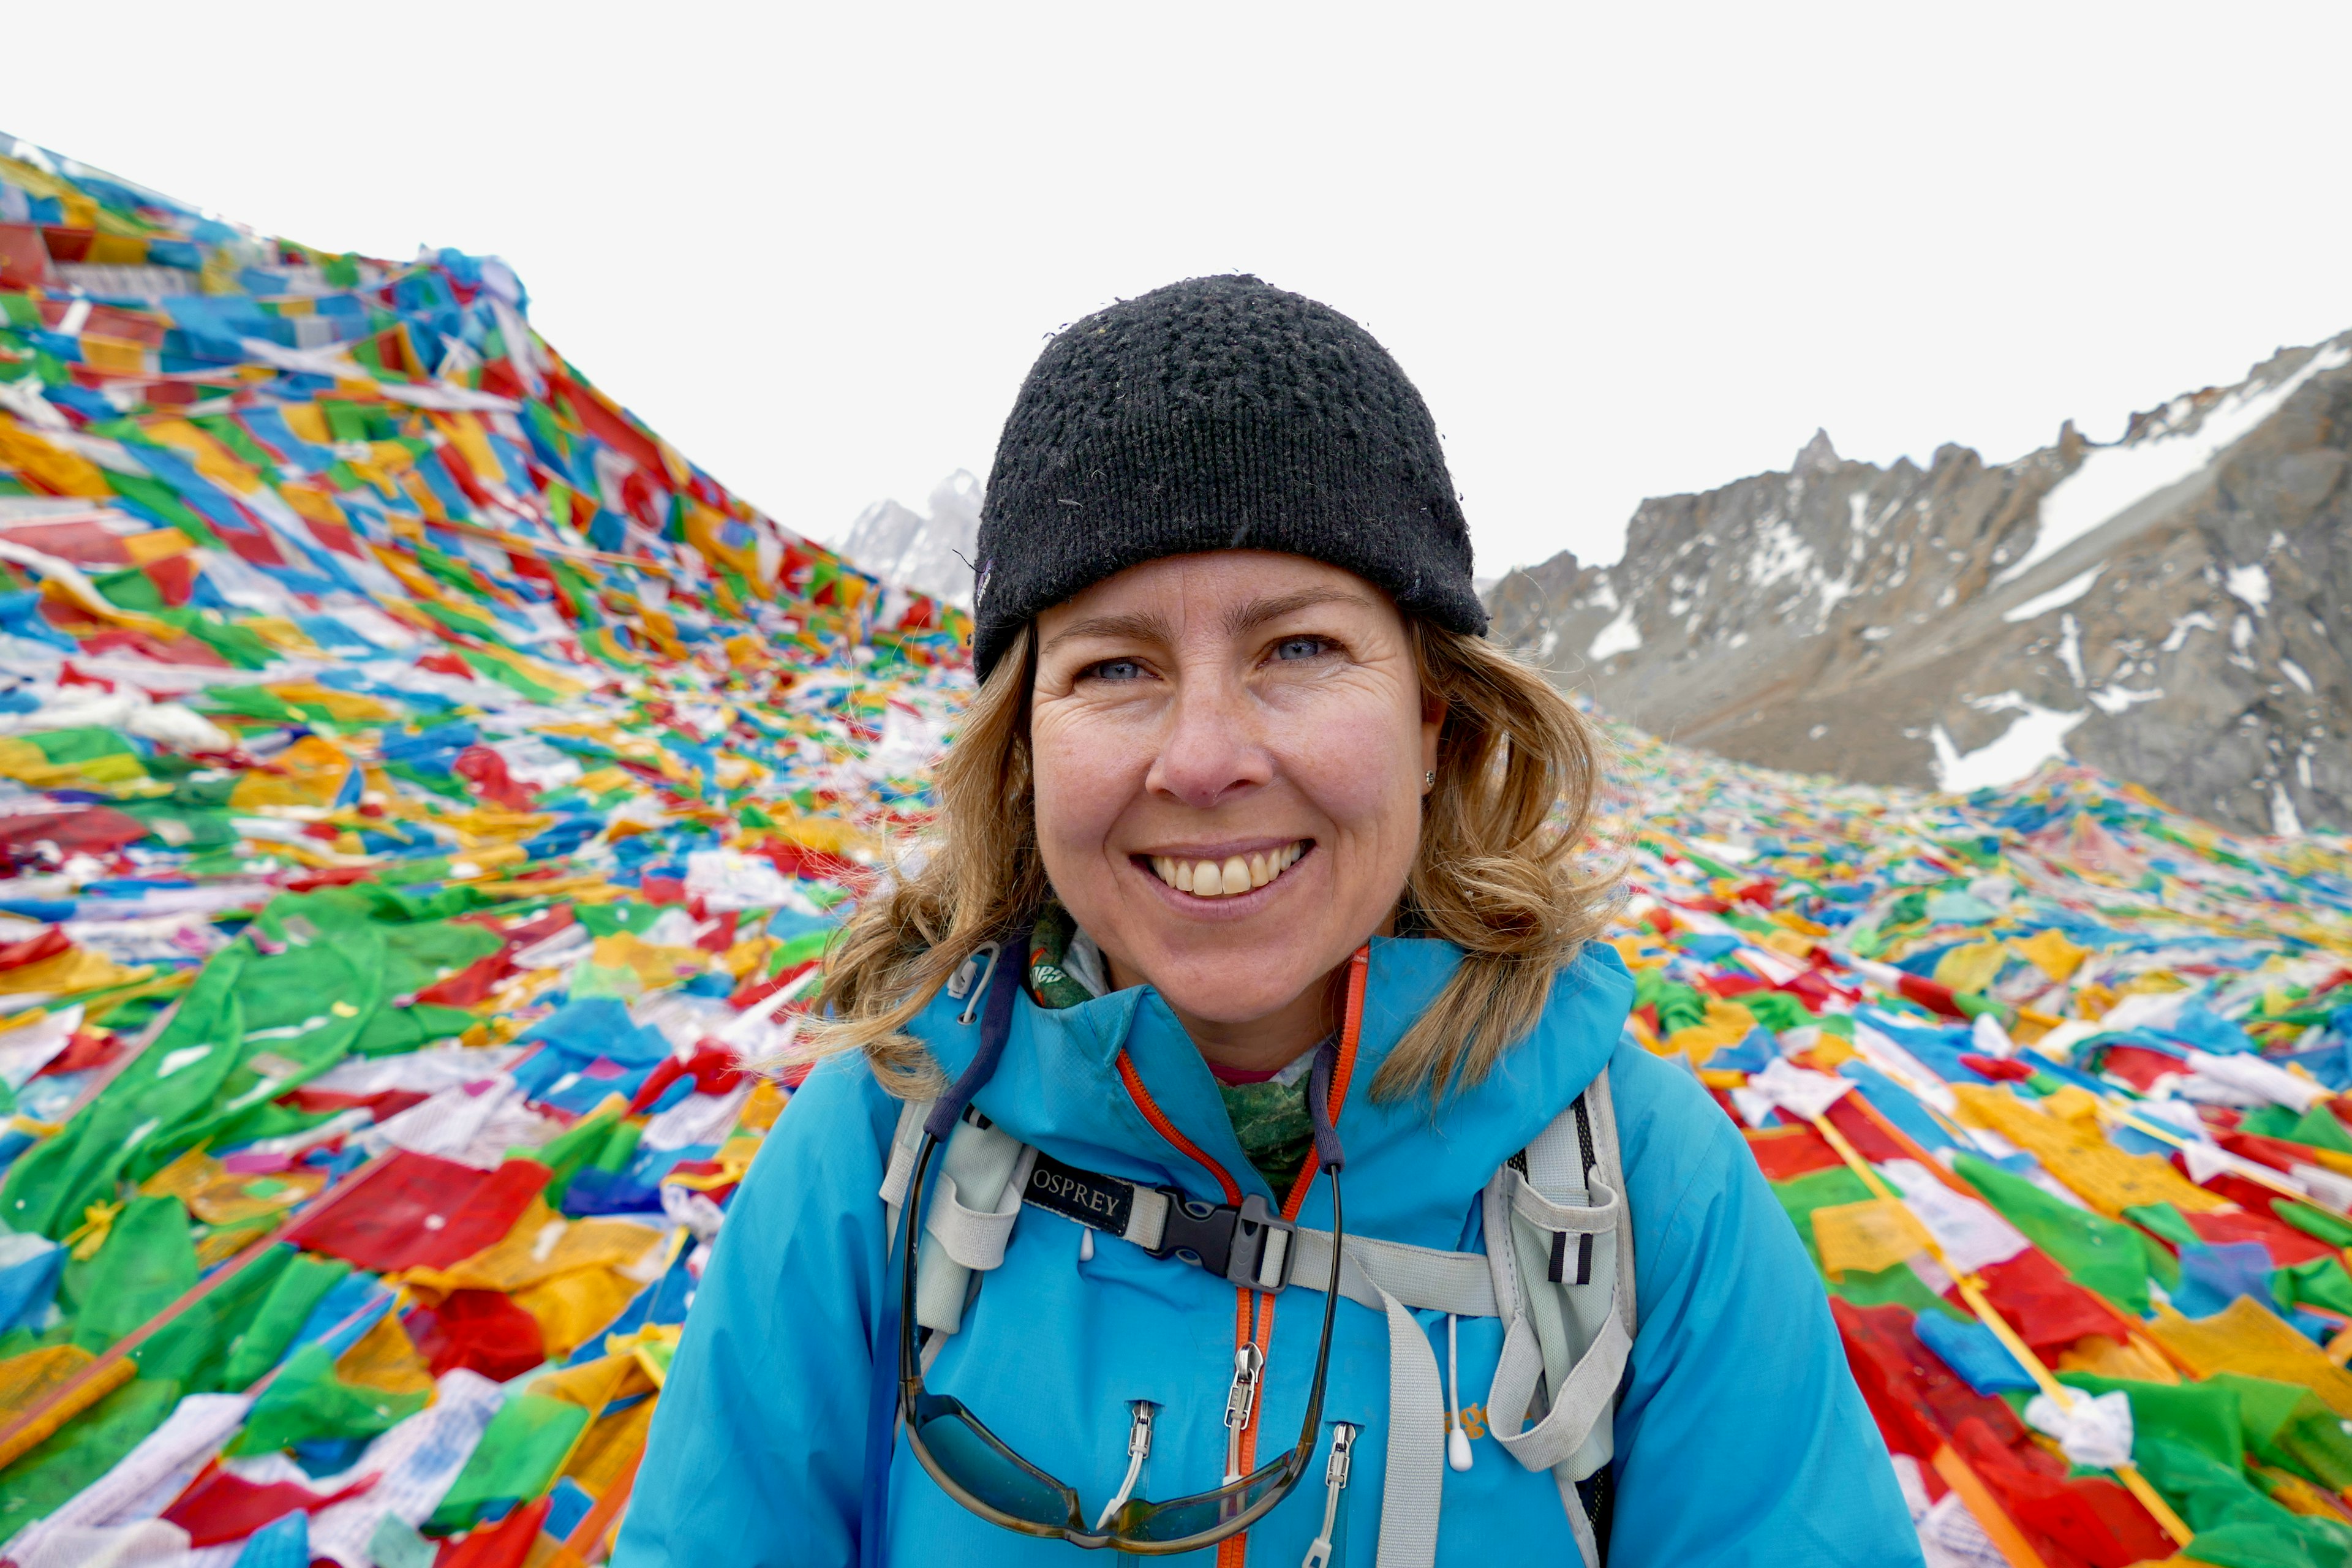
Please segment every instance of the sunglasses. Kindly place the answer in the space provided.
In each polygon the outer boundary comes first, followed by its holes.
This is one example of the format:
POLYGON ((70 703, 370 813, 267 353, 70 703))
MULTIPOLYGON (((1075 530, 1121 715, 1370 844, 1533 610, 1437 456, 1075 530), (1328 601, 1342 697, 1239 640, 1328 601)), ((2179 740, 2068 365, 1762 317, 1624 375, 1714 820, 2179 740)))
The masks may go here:
MULTIPOLYGON (((914 1455, 938 1485, 966 1510, 1003 1528, 1090 1549, 1108 1548, 1137 1555, 1174 1554, 1209 1546, 1245 1531, 1276 1507, 1306 1476, 1317 1446, 1339 1290, 1327 1291, 1311 1390, 1297 1441, 1290 1449, 1252 1473, 1210 1490, 1162 1502, 1126 1495, 1090 1525, 1076 1490, 1025 1459, 993 1434, 961 1401, 926 1390, 916 1337, 916 1259, 924 1183, 939 1141, 927 1131, 917 1158, 904 1214, 898 1324, 899 1415, 914 1455)), ((1129 1446, 1130 1487, 1149 1447, 1154 1406, 1139 1403, 1129 1446)), ((1332 1205, 1333 1255, 1339 1257, 1344 1239, 1339 1171, 1327 1165, 1332 1205)))

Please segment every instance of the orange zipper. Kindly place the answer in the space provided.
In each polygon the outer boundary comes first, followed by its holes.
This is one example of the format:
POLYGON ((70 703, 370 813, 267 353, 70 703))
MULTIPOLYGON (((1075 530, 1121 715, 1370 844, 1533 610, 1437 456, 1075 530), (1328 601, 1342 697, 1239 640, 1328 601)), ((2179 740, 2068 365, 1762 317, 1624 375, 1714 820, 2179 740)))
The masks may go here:
MULTIPOLYGON (((1364 991, 1368 976, 1369 946, 1359 949, 1350 958, 1339 1058, 1332 1076, 1326 1113, 1335 1127, 1357 1057, 1364 991)), ((1245 1289, 1238 1290, 1236 1351, 1245 1340, 1254 1340, 1260 1357, 1261 1389, 1265 1385, 1265 1359, 1268 1352, 1275 1312, 1271 1298, 1260 1301, 1259 1293, 1245 1289)), ((1319 1153, 1311 1148, 1281 1209, 1283 1219, 1295 1222, 1319 1169, 1319 1153)), ((1254 1472, 1259 1414, 1265 1403, 1261 1395, 1241 1434, 1238 1469, 1243 1476, 1254 1472)), ((1247 1531, 1220 1543, 1217 1568, 1245 1568, 1247 1531)), ((1338 1260, 1335 1257, 1331 1289, 1336 1289, 1338 1260)))
MULTIPOLYGON (((1124 1047, 1115 1062, 1123 1085, 1148 1122, 1165 1141, 1215 1176, 1228 1204, 1238 1204, 1244 1194, 1228 1171, 1184 1135, 1156 1104, 1124 1047)), ((1339 1058, 1333 1074, 1327 1113, 1335 1125, 1356 1059, 1369 962, 1369 945, 1359 949, 1350 958, 1339 1058)), ((1260 1386, 1264 1387, 1264 1358, 1269 1346, 1274 1315, 1270 1300, 1260 1310, 1259 1293, 1244 1287, 1236 1290, 1235 1352, 1254 1342, 1260 1355, 1260 1386)), ((1319 1168, 1319 1156, 1312 1148, 1282 1208, 1282 1217, 1295 1222, 1319 1168)), ((1239 1473, 1245 1475, 1254 1470, 1260 1399, 1253 1407, 1240 1438, 1239 1473)), ((1219 1543, 1216 1568, 1245 1568, 1247 1531, 1219 1543)))

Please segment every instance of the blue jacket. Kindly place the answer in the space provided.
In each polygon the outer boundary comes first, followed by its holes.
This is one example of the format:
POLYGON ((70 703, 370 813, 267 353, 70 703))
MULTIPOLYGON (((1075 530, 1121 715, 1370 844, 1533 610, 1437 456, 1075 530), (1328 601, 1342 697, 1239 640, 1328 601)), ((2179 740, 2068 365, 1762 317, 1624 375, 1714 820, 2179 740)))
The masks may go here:
MULTIPOLYGON (((1847 1370, 1817 1275, 1732 1124, 1686 1073, 1621 1038, 1633 985, 1614 952, 1598 945, 1560 977, 1536 1033, 1433 1119, 1426 1100, 1376 1105, 1369 1089, 1377 1068, 1460 961, 1456 948, 1426 939, 1374 942, 1357 1061, 1339 1115, 1348 1231, 1428 1247, 1483 1251, 1479 1191, 1608 1065, 1635 1230, 1638 1332, 1617 1416, 1612 1568, 1742 1563, 1916 1565, 1919 1550, 1884 1447, 1847 1370)), ((856 1058, 812 1073, 738 1190, 662 1394, 615 1560, 620 1568, 856 1563, 873 1361, 886 1279, 882 1178, 899 1108, 856 1058)), ((1203 1271, 1104 1236, 1083 1262, 1077 1224, 1030 1207, 926 1382, 960 1398, 1003 1439, 1099 1508, 1124 1477, 1131 1400, 1161 1406, 1139 1496, 1171 1499, 1215 1487, 1226 1461, 1223 1415, 1235 1350, 1236 1291, 1203 1271)), ((1019 1001, 1003 1066, 974 1104, 1018 1138, 1070 1164, 1222 1201, 1219 1182, 1148 1121, 1135 1089, 1244 1189, 1279 1205, 1243 1153, 1208 1068, 1157 993, 1136 987, 1058 1011, 1019 1001)), ((1576 1563, 1553 1478, 1521 1468, 1487 1433, 1481 1410, 1504 1326, 1459 1321, 1460 1395, 1475 1457, 1471 1470, 1445 1473, 1438 1560, 1448 1564, 1576 1563)), ((1378 1539, 1389 1383, 1389 1331, 1381 1313, 1340 1300, 1323 1420, 1360 1425, 1338 1563, 1371 1568, 1378 1539)), ((890 1467, 887 1561, 915 1565, 1078 1563, 1074 1548, 991 1526, 942 1493, 900 1441, 890 1467)), ((1292 1289, 1278 1295, 1260 1404, 1259 1464, 1297 1438, 1325 1298, 1292 1289)), ((1292 1568, 1317 1533, 1326 1502, 1320 1447, 1305 1481, 1247 1536, 1250 1563, 1292 1568)), ((942 995, 915 1026, 951 1077, 970 1059, 980 1032, 942 995)), ((1329 1227, 1328 1184, 1317 1182, 1298 1221, 1329 1227)), ((1443 1368, 1447 1321, 1419 1313, 1443 1368)))

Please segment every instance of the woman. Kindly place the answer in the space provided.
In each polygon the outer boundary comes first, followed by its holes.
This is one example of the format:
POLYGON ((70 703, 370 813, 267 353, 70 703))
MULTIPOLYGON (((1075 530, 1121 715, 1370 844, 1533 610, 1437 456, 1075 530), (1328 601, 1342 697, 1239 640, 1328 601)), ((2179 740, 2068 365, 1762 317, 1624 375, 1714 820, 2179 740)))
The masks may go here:
POLYGON ((1684 1071, 1620 1039, 1633 985, 1598 931, 1608 889, 1577 868, 1597 765, 1591 732, 1550 687, 1486 643, 1465 526, 1421 397, 1372 338, 1329 309, 1245 277, 1179 283, 1078 321, 1041 354, 1005 426, 986 497, 974 595, 979 690, 939 773, 940 824, 917 868, 858 910, 831 962, 827 1048, 735 1198, 661 1399, 618 1561, 636 1564, 1070 1562, 1070 1544, 1256 1563, 1911 1563, 1917 1548, 1882 1445, 1848 1375, 1813 1270, 1730 1123, 1684 1071))

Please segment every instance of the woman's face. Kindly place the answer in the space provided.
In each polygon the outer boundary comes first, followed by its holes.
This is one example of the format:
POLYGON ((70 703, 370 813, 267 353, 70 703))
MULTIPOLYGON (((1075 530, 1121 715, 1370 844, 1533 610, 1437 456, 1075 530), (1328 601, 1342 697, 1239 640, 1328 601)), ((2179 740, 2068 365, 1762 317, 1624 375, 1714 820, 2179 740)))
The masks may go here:
POLYGON ((1108 578, 1040 615, 1032 719, 1037 828, 1045 867, 1063 904, 1106 952, 1117 984, 1152 984, 1205 1047, 1219 1037, 1242 1044, 1255 1024, 1296 1013, 1322 1015, 1321 981, 1391 917, 1418 846, 1423 774, 1434 766, 1440 710, 1423 701, 1403 618, 1385 594, 1349 572, 1291 554, 1237 551, 1160 559, 1108 578))

